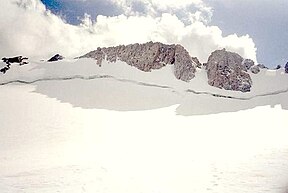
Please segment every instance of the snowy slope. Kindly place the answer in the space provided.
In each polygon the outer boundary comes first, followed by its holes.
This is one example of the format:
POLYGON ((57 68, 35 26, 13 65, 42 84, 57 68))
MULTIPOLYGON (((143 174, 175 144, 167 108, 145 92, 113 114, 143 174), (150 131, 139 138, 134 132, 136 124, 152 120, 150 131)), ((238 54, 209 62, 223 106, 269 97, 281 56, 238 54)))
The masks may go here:
POLYGON ((79 60, 69 60, 49 63, 45 62, 33 62, 29 65, 21 67, 15 66, 6 74, 0 77, 0 84, 4 85, 18 82, 26 84, 32 83, 37 86, 36 91, 59 100, 63 102, 67 102, 75 106, 86 108, 99 108, 121 110, 135 110, 150 109, 168 106, 175 104, 180 104, 177 113, 186 115, 205 114, 212 114, 224 112, 233 112, 246 109, 250 109, 254 107, 268 105, 273 106, 280 104, 283 109, 288 109, 286 97, 288 89, 288 75, 284 73, 283 69, 277 71, 264 69, 258 75, 250 74, 253 80, 253 84, 251 92, 247 93, 223 90, 208 85, 206 71, 203 69, 198 69, 196 73, 196 78, 192 79, 189 83, 176 79, 173 73, 173 66, 167 66, 159 70, 155 70, 149 73, 143 72, 120 61, 113 63, 104 62, 100 68, 93 59, 81 59, 79 60), (194 101, 205 99, 200 104, 215 101, 207 108, 203 108, 194 101), (82 84, 73 84, 73 87, 68 86, 72 80, 90 80, 82 84), (128 92, 124 86, 130 85, 133 89, 128 92), (122 109, 122 104, 116 105, 111 103, 125 103, 122 109), (114 84, 122 84, 116 89, 112 89, 117 86, 114 84), (51 81, 57 81, 57 84, 50 84, 51 81), (146 100, 137 100, 142 96, 146 100), (58 92, 64 88, 65 92, 58 92), (147 92, 152 88, 154 92, 147 92), (96 89, 101 89, 100 94, 96 89), (109 81, 102 85, 103 81, 109 81), (218 103, 219 100, 226 102, 218 103), (87 96, 82 94, 87 92, 87 96), (118 100, 113 100, 115 96, 118 100), (206 100, 206 98, 211 98, 211 100, 206 100), (101 98, 101 101, 95 100, 101 98), (185 108, 190 105, 189 109, 185 108), (163 93, 166 97, 162 97, 163 93), (224 100, 228 98, 232 100, 224 100))
POLYGON ((148 73, 142 72, 121 62, 113 63, 105 63, 99 68, 92 59, 83 59, 79 60, 67 60, 50 63, 34 61, 25 66, 12 66, 10 71, 0 77, 0 124, 0 193, 42 193, 59 192, 63 193, 96 192, 106 193, 123 192, 160 192, 215 192, 219 193, 268 192, 285 192, 288 181, 288 149, 287 132, 288 103, 287 98, 288 76, 281 71, 263 71, 257 75, 251 75, 253 79, 253 87, 251 93, 240 93, 221 90, 208 85, 205 71, 198 70, 195 79, 188 83, 174 79, 171 66, 148 73))

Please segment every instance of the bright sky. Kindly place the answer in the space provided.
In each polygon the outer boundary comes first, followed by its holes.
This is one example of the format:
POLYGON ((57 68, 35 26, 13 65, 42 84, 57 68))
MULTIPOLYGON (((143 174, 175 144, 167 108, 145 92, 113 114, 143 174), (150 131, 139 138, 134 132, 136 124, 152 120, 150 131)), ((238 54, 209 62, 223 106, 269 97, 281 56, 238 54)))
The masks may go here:
POLYGON ((274 67, 279 64, 283 66, 288 60, 288 4, 288 0, 274 0, 276 1, 268 0, 209 0, 209 4, 213 7, 214 10, 211 24, 219 26, 225 35, 233 33, 237 33, 238 35, 249 34, 253 39, 256 45, 258 62, 266 64, 274 67))

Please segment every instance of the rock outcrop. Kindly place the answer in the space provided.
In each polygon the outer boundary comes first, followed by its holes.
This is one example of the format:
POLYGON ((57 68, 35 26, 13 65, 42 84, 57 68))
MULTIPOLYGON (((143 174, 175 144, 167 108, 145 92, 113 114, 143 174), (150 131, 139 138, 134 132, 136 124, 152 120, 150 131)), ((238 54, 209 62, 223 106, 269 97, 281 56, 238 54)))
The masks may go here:
POLYGON ((255 65, 254 61, 250 59, 244 59, 242 63, 242 69, 246 72, 250 71, 249 70, 254 74, 258 74, 260 72, 260 68, 268 68, 263 65, 259 64, 260 65, 255 65))
POLYGON ((201 64, 197 57, 192 57, 192 60, 196 63, 197 67, 197 68, 201 68, 205 65, 203 64, 201 64))
POLYGON ((0 69, 0 72, 4 74, 10 69, 10 66, 8 65, 0 69))
POLYGON ((57 54, 55 55, 48 60, 48 62, 50 62, 62 60, 65 58, 59 54, 57 54))
POLYGON ((174 74, 176 77, 176 78, 184 81, 188 81, 195 77, 196 68, 197 64, 193 61, 188 52, 185 48, 179 45, 176 45, 175 52, 175 56, 174 58, 175 62, 174 67, 174 74))
POLYGON ((244 70, 242 65, 243 59, 240 55, 232 52, 229 52, 224 49, 222 50, 216 50, 210 55, 206 66, 208 78, 208 84, 222 89, 240 91, 245 92, 249 92, 252 85, 252 81, 250 75, 244 70))
POLYGON ((268 67, 267 67, 263 64, 258 64, 257 66, 261 69, 268 69, 268 67))
POLYGON ((260 72, 260 69, 258 65, 255 65, 251 67, 250 70, 252 73, 257 74, 260 72))
POLYGON ((254 67, 254 61, 250 59, 245 59, 245 61, 244 59, 242 63, 243 69, 243 70, 247 72, 253 65, 254 67))
POLYGON ((25 64, 26 64, 30 63, 28 62, 28 58, 26 57, 21 56, 17 56, 15 57, 5 58, 7 57, 2 58, 2 61, 6 63, 6 66, 0 69, 0 73, 1 72, 4 74, 9 70, 12 63, 17 63, 21 66, 25 64))
POLYGON ((275 70, 278 70, 282 68, 281 65, 277 65, 275 68, 275 70))
POLYGON ((184 81, 188 81, 195 77, 196 67, 198 65, 197 61, 200 63, 199 61, 194 58, 191 58, 188 52, 185 48, 180 45, 168 45, 157 42, 147 42, 149 43, 139 44, 122 45, 114 47, 107 47, 102 48, 98 47, 97 50, 92 51, 80 57, 81 58, 93 58, 98 62, 96 62, 100 67, 104 59, 110 62, 115 62, 118 60, 122 61, 143 71, 148 72, 154 69, 159 69, 167 65, 174 65, 174 74, 176 78, 184 81))
POLYGON ((17 56, 15 57, 5 58, 7 57, 2 58, 2 61, 6 63, 6 64, 10 66, 12 63, 18 63, 20 65, 28 64, 29 62, 28 63, 28 58, 26 57, 21 56, 17 56))

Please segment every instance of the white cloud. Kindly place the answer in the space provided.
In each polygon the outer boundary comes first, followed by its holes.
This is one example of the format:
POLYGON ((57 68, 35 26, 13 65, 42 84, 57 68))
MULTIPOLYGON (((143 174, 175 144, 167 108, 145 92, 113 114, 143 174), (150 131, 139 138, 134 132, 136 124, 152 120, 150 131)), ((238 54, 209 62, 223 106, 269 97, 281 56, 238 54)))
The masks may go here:
MULTIPOLYGON (((202 21, 206 23, 210 21, 212 14, 212 8, 210 7, 201 0, 164 0, 166 1, 160 0, 109 0, 116 4, 123 10, 125 15, 135 15, 144 14, 156 17, 164 13, 176 14, 180 20, 186 23, 191 23, 196 17, 202 21)), ((92 1, 94 0, 89 0, 92 1)))
MULTIPOLYGON (((134 1, 140 1, 146 4, 150 4, 156 7, 158 7, 162 9, 167 9, 172 7, 177 8, 182 8, 192 4, 196 5, 200 5, 204 4, 202 0, 164 0, 166 1, 160 0, 110 0, 113 1, 124 7, 130 4, 134 1)), ((91 1, 93 0, 89 0, 91 1)))
MULTIPOLYGON (((69 25, 62 21, 60 18, 45 10, 44 5, 38 0, 22 0, 18 5, 8 0, 2 0, 0 4, 2 8, 0 15, 0 55, 13 55, 20 54, 37 57, 47 57, 57 53, 70 57, 75 57, 95 49, 99 46, 112 46, 120 44, 139 43, 150 41, 160 41, 164 43, 177 43, 181 44, 189 51, 191 55, 199 57, 202 62, 206 62, 210 53, 216 49, 225 47, 229 50, 237 52, 246 58, 256 59, 256 49, 252 39, 247 36, 238 37, 237 35, 231 35, 224 38, 220 29, 215 26, 207 26, 200 18, 194 17, 190 24, 186 24, 174 14, 169 13, 165 13, 156 17, 148 15, 134 15, 128 16, 122 15, 114 17, 98 16, 96 21, 92 21, 88 14, 84 16, 82 24, 78 26, 69 25)), ((171 0, 170 3, 175 2, 171 0)))
POLYGON ((189 5, 196 5, 200 6, 200 5, 204 4, 202 0, 164 0, 166 1, 160 0, 149 0, 150 3, 154 6, 160 8, 158 9, 166 10, 170 8, 174 8, 176 9, 180 8, 184 8, 188 6, 189 5))

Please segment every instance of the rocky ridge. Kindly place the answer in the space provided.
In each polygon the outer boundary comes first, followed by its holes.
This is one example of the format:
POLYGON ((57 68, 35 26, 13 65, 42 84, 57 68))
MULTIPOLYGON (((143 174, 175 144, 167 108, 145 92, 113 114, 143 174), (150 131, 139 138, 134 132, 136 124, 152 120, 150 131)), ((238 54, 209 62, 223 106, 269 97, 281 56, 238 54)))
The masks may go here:
POLYGON ((93 58, 98 62, 96 62, 100 67, 103 60, 107 60, 109 62, 115 62, 118 60, 122 61, 143 71, 148 72, 154 69, 159 69, 167 65, 174 65, 174 74, 176 78, 185 81, 189 81, 195 77, 196 68, 200 63, 197 58, 191 58, 187 50, 183 46, 174 44, 170 45, 163 44, 158 42, 150 42, 142 44, 135 43, 137 44, 122 45, 114 47, 107 47, 102 48, 98 47, 97 50, 92 51, 80 57, 81 58, 93 58))
MULTIPOLYGON (((250 75, 251 73, 258 74, 263 69, 268 69, 265 65, 261 64, 255 65, 254 61, 250 59, 244 59, 237 53, 226 51, 225 49, 213 51, 208 59, 207 63, 200 63, 197 57, 191 57, 186 49, 182 46, 178 44, 173 44, 169 45, 158 42, 146 42, 148 43, 138 44, 140 43, 125 45, 121 45, 114 47, 104 47, 102 48, 98 47, 97 49, 77 58, 92 58, 96 60, 97 65, 101 66, 104 59, 105 60, 112 63, 118 60, 122 61, 143 71, 148 72, 154 69, 159 69, 167 65, 172 65, 174 70, 174 74, 177 79, 188 82, 195 77, 196 68, 206 69, 209 85, 222 89, 245 92, 249 92, 253 84, 250 75)), ((2 58, 3 62, 7 64, 7 65, 0 69, 0 70, 4 75, 10 68, 11 63, 19 63, 19 65, 28 64, 28 58, 20 56, 8 58, 2 58)), ((60 54, 56 54, 46 62, 51 62, 65 59, 60 54)), ((288 73, 288 61, 284 67, 285 73, 288 73)), ((275 70, 280 69, 281 65, 278 65, 275 70)))
MULTIPOLYGON (((245 92, 249 92, 253 84, 249 72, 256 74, 260 72, 261 69, 268 69, 264 65, 260 64, 255 65, 254 61, 250 59, 244 59, 237 53, 226 51, 225 49, 213 51, 208 59, 207 63, 201 64, 196 57, 191 57, 188 52, 183 46, 174 44, 168 45, 158 42, 149 42, 142 44, 135 43, 137 44, 122 45, 114 47, 104 47, 102 48, 98 47, 97 50, 92 51, 78 58, 91 58, 95 59, 97 64, 101 66, 103 60, 107 60, 109 62, 115 62, 118 60, 122 61, 143 71, 148 72, 154 69, 159 69, 167 65, 174 65, 174 74, 177 79, 188 82, 195 77, 196 68, 204 68, 207 70, 208 84, 221 89, 245 92)), ((287 66, 287 72, 288 70, 288 64, 287 66)))

